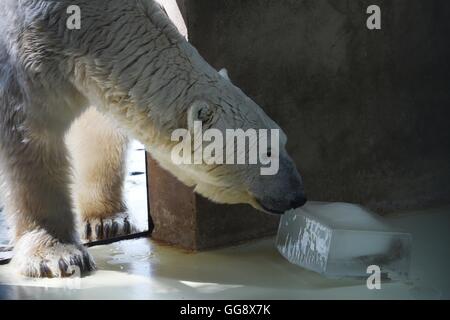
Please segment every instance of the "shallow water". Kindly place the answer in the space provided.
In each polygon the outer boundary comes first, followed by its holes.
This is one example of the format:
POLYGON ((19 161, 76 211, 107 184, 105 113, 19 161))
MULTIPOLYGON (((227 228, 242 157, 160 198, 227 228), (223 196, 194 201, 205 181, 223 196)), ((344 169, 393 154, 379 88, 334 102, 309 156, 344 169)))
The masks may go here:
POLYGON ((89 248, 98 266, 98 270, 80 279, 42 279, 38 280, 21 278, 14 275, 10 266, 0 266, 0 298, 19 299, 216 299, 421 299, 450 298, 450 253, 447 248, 450 241, 450 207, 391 215, 389 221, 413 234, 413 243, 411 279, 407 281, 382 281, 380 290, 369 290, 366 285, 366 279, 330 279, 292 264, 282 257, 275 249, 275 238, 267 238, 237 246, 197 253, 192 253, 156 243, 149 239, 123 241, 104 246, 89 248))

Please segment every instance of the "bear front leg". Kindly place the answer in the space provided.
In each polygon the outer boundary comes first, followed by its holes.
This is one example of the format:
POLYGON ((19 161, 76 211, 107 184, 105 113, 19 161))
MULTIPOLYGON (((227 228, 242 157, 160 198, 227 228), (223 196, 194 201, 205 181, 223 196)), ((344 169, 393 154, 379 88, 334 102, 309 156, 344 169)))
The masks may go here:
POLYGON ((95 269, 94 263, 86 249, 82 246, 76 233, 69 189, 69 166, 66 149, 63 138, 43 127, 38 128, 24 121, 20 130, 11 128, 6 136, 2 134, 0 148, 0 161, 2 177, 6 187, 5 212, 10 216, 14 230, 14 248, 12 262, 13 268, 23 275, 34 277, 64 277, 95 269))
POLYGON ((137 231, 129 218, 123 195, 123 189, 126 172, 126 158, 128 143, 128 139, 121 129, 108 118, 92 107, 73 123, 66 140, 72 160, 73 173, 72 194, 76 210, 80 217, 81 222, 80 231, 83 241, 96 241, 130 234, 137 231))

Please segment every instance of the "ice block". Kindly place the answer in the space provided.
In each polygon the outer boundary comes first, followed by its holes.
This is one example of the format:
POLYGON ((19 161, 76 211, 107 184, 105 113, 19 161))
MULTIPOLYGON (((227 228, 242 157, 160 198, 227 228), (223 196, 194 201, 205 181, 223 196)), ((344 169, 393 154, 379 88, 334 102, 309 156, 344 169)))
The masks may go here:
POLYGON ((292 263, 332 278, 349 277, 368 277, 367 266, 375 265, 379 266, 383 276, 394 280, 407 279, 409 274, 412 238, 410 234, 395 229, 382 217, 358 205, 343 203, 331 203, 309 202, 301 208, 287 212, 281 217, 276 243, 279 252, 292 263))

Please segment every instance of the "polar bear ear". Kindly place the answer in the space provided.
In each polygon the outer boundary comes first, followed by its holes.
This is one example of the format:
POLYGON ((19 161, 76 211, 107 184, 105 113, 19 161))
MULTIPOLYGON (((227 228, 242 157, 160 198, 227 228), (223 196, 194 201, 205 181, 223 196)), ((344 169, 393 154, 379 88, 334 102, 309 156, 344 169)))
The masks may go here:
POLYGON ((225 79, 231 82, 231 80, 230 80, 228 72, 226 68, 223 68, 217 72, 225 79))
POLYGON ((203 127, 206 128, 210 126, 215 118, 215 108, 211 104, 206 101, 202 100, 198 100, 193 102, 189 109, 188 114, 188 128, 193 130, 195 122, 201 122, 203 127))

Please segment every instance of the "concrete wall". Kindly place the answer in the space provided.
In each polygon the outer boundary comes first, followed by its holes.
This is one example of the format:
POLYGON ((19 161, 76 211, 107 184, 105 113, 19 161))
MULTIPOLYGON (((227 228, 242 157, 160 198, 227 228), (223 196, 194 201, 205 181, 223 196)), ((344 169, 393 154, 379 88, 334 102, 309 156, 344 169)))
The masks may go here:
POLYGON ((186 18, 190 40, 213 66, 228 68, 233 81, 266 110, 283 128, 289 137, 288 148, 302 173, 309 198, 316 200, 357 202, 385 212, 398 209, 422 207, 450 202, 450 69, 449 65, 450 1, 398 0, 394 1, 314 0, 179 0, 186 18), (366 28, 366 8, 371 4, 378 4, 382 11, 382 30, 372 32, 366 28))

